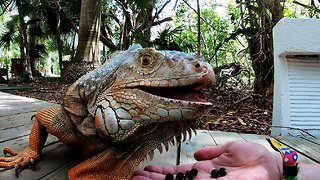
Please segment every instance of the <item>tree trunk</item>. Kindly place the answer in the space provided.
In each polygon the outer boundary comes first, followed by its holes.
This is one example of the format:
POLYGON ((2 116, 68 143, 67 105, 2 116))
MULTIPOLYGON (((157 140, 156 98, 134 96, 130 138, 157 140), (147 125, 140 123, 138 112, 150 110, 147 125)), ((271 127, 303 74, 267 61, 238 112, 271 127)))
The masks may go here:
POLYGON ((254 91, 259 94, 266 94, 267 90, 271 87, 273 87, 273 78, 274 80, 273 71, 273 58, 274 60, 273 51, 273 42, 272 29, 277 22, 283 17, 283 8, 281 5, 279 0, 275 1, 270 0, 266 1, 259 0, 255 3, 257 3, 257 8, 253 10, 252 7, 254 6, 247 6, 249 12, 250 20, 250 27, 258 28, 258 33, 253 36, 248 38, 248 43, 250 56, 252 61, 252 66, 255 73, 254 91))
MULTIPOLYGON (((39 76, 37 75, 42 75, 38 73, 40 72, 38 71, 37 70, 38 60, 37 58, 33 58, 31 54, 30 57, 30 63, 32 75, 34 77, 39 76)), ((28 42, 28 46, 29 50, 31 50, 35 47, 36 43, 36 41, 37 41, 35 36, 33 35, 29 35, 28 42)), ((32 24, 28 26, 30 26, 31 27, 35 25, 32 24)))
POLYGON ((89 71, 100 65, 99 56, 99 46, 101 18, 101 0, 96 1, 92 0, 81 0, 81 8, 79 29, 78 38, 78 45, 76 51, 75 57, 73 58, 71 62, 63 61, 63 67, 61 75, 62 79, 67 82, 71 82, 75 81, 80 77, 85 74, 89 71))
POLYGON ((23 64, 23 77, 25 81, 30 81, 28 80, 32 79, 32 74, 30 62, 30 58, 28 45, 26 28, 27 28, 25 23, 24 20, 24 14, 23 14, 21 9, 22 7, 21 1, 20 0, 16 0, 17 9, 18 9, 20 25, 19 29, 20 45, 20 49, 21 57, 23 64))
POLYGON ((79 36, 78 45, 74 61, 81 62, 83 61, 88 63, 89 62, 94 64, 95 65, 99 65, 99 45, 101 18, 101 0, 96 1, 92 0, 82 0, 81 3, 80 24, 79 27, 79 36))
POLYGON ((56 18, 57 22, 56 33, 56 37, 58 53, 60 74, 62 74, 63 68, 63 43, 61 39, 61 16, 60 18, 61 7, 58 1, 56 0, 54 2, 54 3, 56 7, 57 11, 56 12, 56 18))
POLYGON ((56 37, 58 50, 58 54, 59 62, 60 72, 64 71, 62 70, 63 54, 63 43, 61 39, 61 33, 60 28, 61 20, 59 14, 57 13, 58 18, 57 16, 58 23, 57 21, 56 37))
POLYGON ((200 47, 201 39, 201 31, 200 20, 201 14, 200 9, 199 0, 197 0, 197 32, 198 30, 197 35, 197 57, 199 57, 200 59, 201 53, 201 47, 200 49, 201 45, 200 47))
MULTIPOLYGON (((39 57, 35 57, 35 54, 33 54, 32 56, 32 49, 35 53, 35 48, 38 42, 38 38, 34 34, 30 33, 28 37, 28 46, 30 53, 30 63, 32 75, 34 77, 40 77, 42 76, 38 69, 39 59, 39 57)), ((29 29, 35 28, 40 26, 39 23, 40 22, 35 22, 29 25, 29 29)), ((30 14, 31 19, 35 19, 38 17, 33 13, 30 14)))

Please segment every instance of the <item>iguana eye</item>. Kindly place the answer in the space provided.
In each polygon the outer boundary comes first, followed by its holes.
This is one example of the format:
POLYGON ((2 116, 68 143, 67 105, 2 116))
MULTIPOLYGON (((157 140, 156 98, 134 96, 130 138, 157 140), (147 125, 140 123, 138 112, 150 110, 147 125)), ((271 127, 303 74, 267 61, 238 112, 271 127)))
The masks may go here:
POLYGON ((136 69, 134 70, 141 74, 150 74, 157 70, 165 59, 164 55, 158 52, 151 48, 147 48, 140 51, 136 55, 136 57, 134 61, 134 67, 132 68, 136 69))
POLYGON ((140 63, 142 66, 143 67, 150 67, 153 63, 153 57, 151 55, 147 54, 148 55, 143 55, 140 59, 140 63))

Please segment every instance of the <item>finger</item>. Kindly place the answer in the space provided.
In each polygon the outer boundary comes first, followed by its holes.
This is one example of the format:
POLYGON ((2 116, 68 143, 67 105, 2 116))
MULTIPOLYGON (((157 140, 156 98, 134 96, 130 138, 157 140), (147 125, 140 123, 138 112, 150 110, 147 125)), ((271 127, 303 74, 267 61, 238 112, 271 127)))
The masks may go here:
POLYGON ((188 170, 192 169, 192 168, 194 164, 181 164, 183 165, 173 166, 161 166, 151 165, 144 168, 145 171, 154 172, 154 173, 158 173, 166 175, 167 173, 171 173, 175 174, 179 172, 184 172, 188 170))
MULTIPOLYGON (((148 165, 150 166, 146 166, 144 169, 144 171, 155 172, 159 173, 163 173, 164 169, 164 167, 155 165, 148 165)), ((166 167, 169 168, 171 167, 166 167)))
POLYGON ((199 172, 200 175, 202 170, 203 173, 210 174, 212 170, 213 169, 217 169, 219 166, 217 164, 213 164, 211 160, 208 160, 204 161, 200 161, 194 164, 193 168, 197 169, 199 172))
POLYGON ((142 170, 137 170, 137 172, 136 170, 132 179, 139 180, 152 180, 161 179, 163 180, 165 177, 165 175, 160 173, 153 172, 142 170))
POLYGON ((243 140, 238 140, 236 141, 232 141, 216 147, 210 146, 202 148, 195 152, 194 156, 196 160, 200 161, 201 160, 207 160, 215 158, 220 156, 225 153, 234 152, 239 148, 249 148, 247 147, 251 144, 243 140))
POLYGON ((225 152, 224 151, 226 145, 221 145, 223 146, 211 147, 213 146, 208 146, 200 149, 195 152, 194 155, 195 159, 199 161, 204 160, 208 160, 218 157, 225 152))
POLYGON ((132 180, 152 180, 152 179, 147 177, 141 176, 135 176, 130 179, 132 180))
POLYGON ((156 173, 162 174, 173 173, 175 172, 176 167, 174 166, 163 166, 151 165, 146 167, 145 166, 144 171, 146 171, 156 173))

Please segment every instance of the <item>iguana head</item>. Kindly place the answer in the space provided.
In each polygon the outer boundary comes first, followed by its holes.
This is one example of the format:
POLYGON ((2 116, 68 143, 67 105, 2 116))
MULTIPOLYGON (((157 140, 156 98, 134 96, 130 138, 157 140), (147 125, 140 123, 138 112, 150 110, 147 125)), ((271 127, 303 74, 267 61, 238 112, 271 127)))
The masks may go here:
POLYGON ((67 94, 72 95, 72 100, 65 99, 65 105, 68 110, 76 115, 89 117, 91 116, 98 133, 103 136, 110 139, 114 142, 120 142, 129 141, 138 137, 140 132, 146 132, 150 127, 154 128, 158 124, 182 124, 186 127, 195 122, 208 111, 212 104, 206 100, 205 95, 200 91, 210 86, 215 82, 214 74, 211 65, 192 55, 176 51, 158 51, 152 48, 142 48, 139 46, 135 46, 113 57, 108 64, 106 64, 81 78, 73 85, 76 92, 71 91, 67 94), (69 101, 75 102, 79 101, 77 110, 68 106, 69 101))

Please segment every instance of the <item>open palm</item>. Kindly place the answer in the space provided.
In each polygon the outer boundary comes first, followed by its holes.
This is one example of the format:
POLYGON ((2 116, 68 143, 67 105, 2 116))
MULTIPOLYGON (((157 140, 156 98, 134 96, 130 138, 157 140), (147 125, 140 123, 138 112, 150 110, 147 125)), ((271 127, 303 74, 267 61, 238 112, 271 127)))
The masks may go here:
POLYGON ((280 157, 279 160, 263 146, 255 143, 240 141, 233 141, 217 147, 204 147, 195 152, 194 157, 198 162, 190 164, 186 164, 175 166, 160 166, 152 165, 147 167, 141 171, 137 171, 132 179, 136 180, 151 179, 153 180, 160 179, 164 180, 167 173, 177 174, 179 171, 184 173, 194 168, 198 170, 198 175, 193 179, 211 179, 211 172, 213 168, 218 169, 222 167, 226 168, 227 175, 218 178, 218 179, 247 180, 255 179, 260 180, 277 179, 281 179, 282 170, 280 157))

